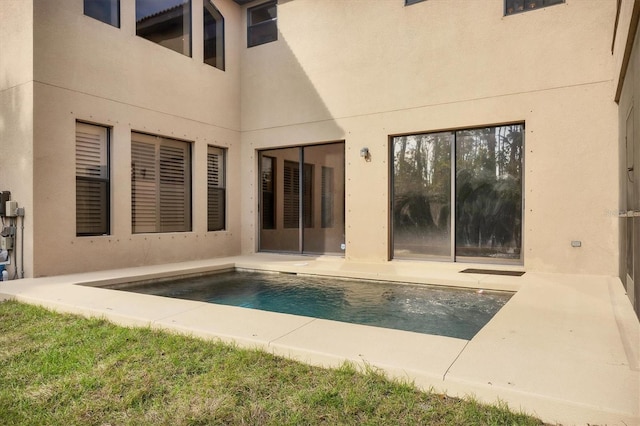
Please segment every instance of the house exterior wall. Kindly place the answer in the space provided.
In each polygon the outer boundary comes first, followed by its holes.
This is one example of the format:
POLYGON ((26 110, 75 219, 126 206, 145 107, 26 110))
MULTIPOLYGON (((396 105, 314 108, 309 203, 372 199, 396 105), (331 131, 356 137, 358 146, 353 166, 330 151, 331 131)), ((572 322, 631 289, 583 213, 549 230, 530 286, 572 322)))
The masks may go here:
POLYGON ((240 172, 239 167, 228 167, 227 230, 207 233, 207 144, 227 148, 229 165, 239 164, 239 48, 240 9, 228 0, 213 1, 226 20, 226 72, 203 63, 202 0, 193 0, 192 57, 185 56, 135 35, 135 2, 121 1, 121 28, 116 28, 84 15, 82 0, 59 2, 36 0, 34 10, 34 59, 33 196, 35 206, 33 228, 34 250, 33 276, 38 276, 172 262, 237 254, 240 246, 240 222, 234 212, 239 210, 240 172), (192 186, 192 232, 132 234, 131 203, 131 131, 147 133, 191 142, 192 186), (77 238, 75 222, 75 121, 99 124, 111 128, 111 235, 77 238))
POLYGON ((525 122, 523 259, 526 270, 616 275, 618 266, 617 242, 618 220, 611 212, 617 209, 617 154, 617 111, 613 96, 611 38, 616 10, 616 0, 592 1, 567 0, 564 4, 504 17, 502 1, 427 1, 405 7, 402 0, 378 2, 319 2, 311 0, 280 1, 278 5, 278 41, 241 51, 241 92, 243 187, 252 189, 243 194, 242 252, 256 252, 257 219, 256 150, 345 139, 346 147, 346 260, 387 262, 390 250, 389 136, 518 122, 525 122), (362 147, 369 147, 372 161, 366 162, 358 154, 362 147), (573 239, 583 242, 580 248, 571 247, 573 239))
MULTIPOLYGON (((28 0, 8 0, 0 2, 0 77, 0 191, 11 191, 13 200, 19 201, 19 206, 25 208, 26 214, 24 218, 25 232, 24 262, 26 273, 30 272, 33 259, 33 213, 34 209, 33 190, 33 93, 34 89, 33 76, 33 3, 28 0)), ((10 274, 14 275, 15 264, 7 267, 10 274)), ((12 256, 12 263, 16 260, 12 256)))
MULTIPOLYGON (((617 0, 567 0, 563 4, 503 17, 503 1, 429 0, 405 7, 403 0, 373 1, 278 0, 278 41, 246 49, 246 10, 260 1, 241 7, 231 0, 213 0, 225 19, 225 72, 202 63, 202 0, 192 0, 192 57, 185 56, 135 35, 135 2, 122 1, 120 29, 83 15, 83 1, 0 0, 0 109, 0 183, 25 209, 25 276, 40 276, 258 252, 259 219, 258 150, 345 140, 345 168, 346 260, 387 262, 390 257, 390 136, 511 123, 525 123, 523 258, 525 270, 616 275, 619 267, 618 191, 618 108, 613 100, 622 56, 611 48, 617 0), (189 141, 192 147, 192 232, 131 234, 131 135, 132 130, 189 141), (75 217, 75 121, 94 123, 111 128, 111 234, 97 237, 76 237, 75 217), (227 148, 227 231, 206 232, 206 156, 208 144, 227 148), (370 148, 371 162, 358 155, 362 147, 370 148), (580 248, 570 247, 573 239, 583 242, 580 248)), ((618 34, 622 38, 629 25, 630 1, 623 1, 618 34)))

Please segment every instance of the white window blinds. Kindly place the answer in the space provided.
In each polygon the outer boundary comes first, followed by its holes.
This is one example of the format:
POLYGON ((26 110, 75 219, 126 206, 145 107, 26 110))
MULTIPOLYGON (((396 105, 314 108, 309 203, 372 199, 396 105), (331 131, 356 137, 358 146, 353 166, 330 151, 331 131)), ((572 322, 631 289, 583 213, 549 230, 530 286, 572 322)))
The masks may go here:
POLYGON ((87 235, 101 235, 109 233, 109 181, 108 158, 108 129, 104 127, 82 123, 76 123, 76 234, 80 236, 87 235))
MULTIPOLYGON (((299 227, 300 209, 300 172, 299 163, 285 160, 283 169, 284 187, 283 217, 285 228, 294 228, 299 227)), ((312 209, 313 189, 313 165, 305 163, 303 167, 304 172, 303 177, 302 206, 304 227, 312 227, 313 221, 312 209)))
POLYGON ((132 133, 131 157, 132 161, 132 233, 160 232, 182 232, 191 230, 191 195, 190 144, 186 142, 138 133, 132 133))
POLYGON ((225 229, 225 201, 226 197, 225 172, 225 150, 220 148, 209 146, 207 156, 207 176, 208 198, 208 231, 216 231, 225 229))
POLYGON ((285 228, 295 228, 299 227, 299 195, 300 191, 299 186, 299 166, 297 162, 285 161, 283 171, 284 185, 283 216, 285 228))

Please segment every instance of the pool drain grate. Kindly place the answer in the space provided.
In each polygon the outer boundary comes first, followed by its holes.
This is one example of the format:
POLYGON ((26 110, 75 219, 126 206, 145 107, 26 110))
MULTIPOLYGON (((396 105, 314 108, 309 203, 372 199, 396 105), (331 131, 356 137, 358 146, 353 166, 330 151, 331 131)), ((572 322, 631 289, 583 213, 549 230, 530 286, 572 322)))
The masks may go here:
POLYGON ((514 271, 500 270, 478 269, 469 268, 464 270, 460 271, 460 273, 466 273, 485 274, 492 275, 513 276, 520 276, 524 275, 525 271, 514 271))

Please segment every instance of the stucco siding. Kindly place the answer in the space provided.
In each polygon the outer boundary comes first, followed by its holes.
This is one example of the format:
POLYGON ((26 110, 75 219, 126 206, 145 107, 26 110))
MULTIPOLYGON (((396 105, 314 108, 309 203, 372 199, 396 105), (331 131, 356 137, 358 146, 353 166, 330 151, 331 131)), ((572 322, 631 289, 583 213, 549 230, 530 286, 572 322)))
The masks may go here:
MULTIPOLYGON (((254 150, 334 140, 346 140, 346 259, 357 261, 388 261, 390 249, 389 135, 525 122, 523 259, 526 270, 585 273, 616 274, 618 221, 612 213, 617 207, 616 187, 617 141, 616 106, 613 100, 611 38, 616 9, 615 1, 576 1, 504 18, 502 2, 430 1, 404 7, 402 2, 319 2, 300 0, 278 4, 279 41, 242 52, 242 136, 245 167, 255 168, 254 150), (368 147, 373 155, 369 163, 359 157, 361 147, 368 147), (580 249, 570 246, 575 239, 582 242, 580 249)), ((255 250, 256 213, 248 208, 256 202, 256 188, 244 195, 243 223, 253 224, 243 229, 243 253, 255 250)), ((246 175, 243 187, 255 181, 255 175, 246 175)))

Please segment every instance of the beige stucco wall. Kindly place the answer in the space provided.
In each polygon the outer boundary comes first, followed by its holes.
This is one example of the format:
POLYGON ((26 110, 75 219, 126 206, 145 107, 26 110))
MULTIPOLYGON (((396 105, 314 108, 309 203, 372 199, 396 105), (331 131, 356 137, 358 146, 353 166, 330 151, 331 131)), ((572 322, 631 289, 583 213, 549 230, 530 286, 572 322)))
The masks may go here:
MULTIPOLYGON (((33 241, 33 209, 34 205, 32 196, 33 178, 33 163, 32 158, 33 140, 33 6, 30 0, 8 0, 0 2, 0 74, 0 190, 11 190, 13 200, 18 201, 20 207, 24 207, 26 214, 24 218, 24 262, 18 259, 20 265, 24 264, 25 275, 31 272, 33 241)), ((8 269, 12 277, 15 271, 13 264, 8 269)), ((22 251, 22 241, 20 237, 18 249, 22 251)), ((19 229, 23 225, 20 219, 19 229)), ((18 273, 23 269, 19 266, 18 273)))
MULTIPOLYGON (((0 60, 13 59, 0 67, 0 183, 9 181, 13 195, 26 209, 26 275, 47 275, 256 252, 258 245, 257 150, 344 140, 346 175, 346 260, 386 262, 389 258, 389 135, 521 122, 526 123, 524 193, 523 259, 526 270, 616 275, 618 268, 618 190, 618 109, 613 99, 619 55, 610 53, 617 0, 568 0, 563 4, 504 18, 502 0, 430 0, 406 7, 403 0, 368 1, 348 0, 278 0, 279 41, 246 49, 246 10, 229 0, 213 0, 225 18, 226 72, 202 64, 202 23, 193 22, 193 57, 187 57, 135 36, 134 2, 121 2, 121 28, 115 28, 83 15, 82 0, 52 1, 0 0, 0 60), (130 131, 141 131, 193 142, 193 232, 171 234, 131 234, 130 131), (76 119, 112 127, 112 236, 75 237, 75 205, 74 136, 76 119), (228 231, 206 233, 206 144, 228 147, 228 231), (364 161, 358 153, 365 146, 371 150, 371 162, 364 161), (571 240, 582 240, 582 248, 571 248, 571 240)), ((624 31, 629 1, 624 0, 619 35, 624 31)), ((193 0, 193 11, 202 10, 202 0, 193 0)))
POLYGON ((37 0, 35 4, 34 60, 34 187, 35 213, 33 230, 35 240, 33 274, 37 276, 171 262, 238 254, 240 245, 240 220, 234 212, 239 210, 240 169, 232 166, 239 163, 239 57, 238 53, 240 9, 229 0, 213 1, 226 19, 226 72, 203 63, 201 0, 193 0, 194 19, 192 57, 184 56, 135 35, 135 2, 121 1, 121 28, 116 28, 83 15, 83 0, 56 2, 37 0), (183 233, 131 234, 131 131, 140 131, 192 142, 192 231, 183 233), (111 235, 95 237, 76 237, 75 217, 75 127, 76 119, 111 127, 111 235), (207 144, 228 148, 227 231, 207 232, 206 193, 206 164, 207 144))
POLYGON ((256 149, 337 140, 346 140, 346 259, 386 261, 389 256, 389 135, 519 122, 526 123, 525 162, 524 266, 528 270, 616 275, 618 221, 610 212, 617 210, 617 110, 613 98, 613 61, 611 46, 616 0, 576 1, 503 18, 503 1, 428 1, 405 7, 403 1, 366 2, 297 0, 278 2, 279 41, 241 51, 242 139, 243 187, 252 189, 243 194, 243 253, 256 251, 256 149), (366 146, 372 153, 371 163, 359 157, 359 149, 366 146), (582 240, 582 248, 571 248, 571 240, 582 240))

